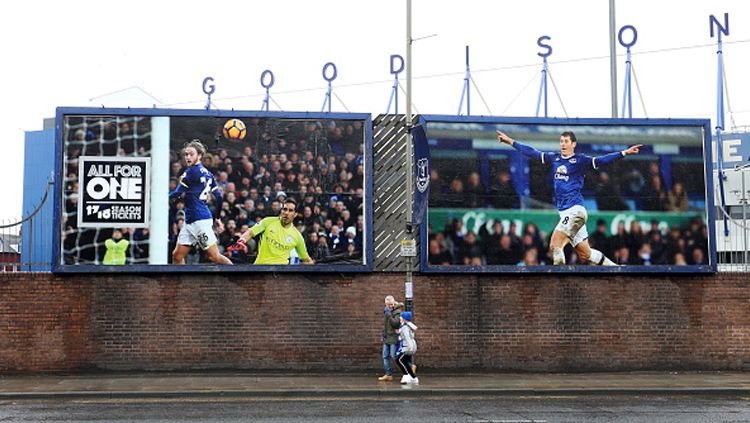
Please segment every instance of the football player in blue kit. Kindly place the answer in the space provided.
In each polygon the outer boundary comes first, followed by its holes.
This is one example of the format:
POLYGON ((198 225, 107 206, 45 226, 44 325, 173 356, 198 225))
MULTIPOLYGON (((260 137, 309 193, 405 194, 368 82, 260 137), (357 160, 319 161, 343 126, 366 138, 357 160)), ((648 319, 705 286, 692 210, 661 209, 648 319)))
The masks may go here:
POLYGON ((600 251, 592 248, 588 242, 588 233, 586 227, 588 216, 585 208, 581 191, 583 187, 585 174, 592 169, 598 170, 600 166, 606 165, 631 154, 638 154, 642 144, 632 146, 625 150, 597 157, 593 157, 582 154, 575 154, 576 136, 572 131, 563 132, 560 137, 560 153, 542 152, 515 140, 498 130, 497 135, 500 142, 510 145, 517 151, 529 158, 539 160, 544 164, 552 164, 554 172, 554 186, 555 202, 559 211, 560 219, 553 232, 550 242, 550 248, 553 258, 553 265, 565 265, 564 247, 570 242, 582 262, 597 265, 616 265, 600 251))
MULTIPOLYGON (((214 195, 217 204, 221 205, 222 197, 221 192, 212 173, 204 167, 201 161, 206 152, 206 148, 197 138, 186 143, 182 150, 182 156, 187 167, 180 177, 176 189, 168 194, 170 199, 183 196, 185 205, 185 222, 178 236, 177 244, 172 254, 172 264, 185 264, 185 258, 194 244, 206 252, 208 258, 213 262, 219 264, 232 264, 231 260, 220 253, 217 244, 217 238, 213 230, 214 217, 206 203, 210 193, 214 195)), ((221 223, 217 219, 217 225, 221 223)))

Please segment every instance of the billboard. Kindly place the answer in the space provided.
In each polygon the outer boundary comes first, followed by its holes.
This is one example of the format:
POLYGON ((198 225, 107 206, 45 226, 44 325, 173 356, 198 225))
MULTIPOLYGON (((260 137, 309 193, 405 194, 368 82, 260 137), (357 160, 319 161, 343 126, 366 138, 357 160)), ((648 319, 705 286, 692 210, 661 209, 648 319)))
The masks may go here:
POLYGON ((242 271, 343 272, 372 271, 372 206, 371 123, 369 114, 337 113, 293 113, 203 110, 58 108, 56 142, 56 262, 53 270, 60 272, 242 271))
POLYGON ((709 122, 705 120, 611 119, 557 119, 441 116, 427 114, 422 121, 429 147, 431 169, 426 220, 421 227, 421 271, 433 272, 716 272, 716 255, 714 228, 706 223, 713 221, 713 196, 709 122))

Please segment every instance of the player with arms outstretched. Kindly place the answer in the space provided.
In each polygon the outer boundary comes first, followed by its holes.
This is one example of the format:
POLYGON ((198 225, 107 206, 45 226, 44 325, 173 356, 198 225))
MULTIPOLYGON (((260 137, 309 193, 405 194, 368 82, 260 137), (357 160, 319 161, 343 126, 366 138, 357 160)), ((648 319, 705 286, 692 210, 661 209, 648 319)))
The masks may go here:
MULTIPOLYGON (((217 204, 221 204, 222 196, 221 192, 212 173, 202 165, 201 160, 206 151, 205 147, 197 138, 186 143, 181 151, 187 167, 182 174, 175 190, 169 193, 170 200, 183 196, 185 204, 185 223, 178 236, 177 244, 172 254, 172 264, 185 264, 185 258, 194 244, 207 252, 207 257, 213 262, 219 264, 232 264, 231 260, 221 254, 217 245, 217 239, 213 229, 214 217, 206 204, 209 195, 213 194, 217 204)), ((217 218, 217 225, 222 224, 217 218)))
POLYGON ((294 199, 289 198, 285 200, 279 216, 266 217, 243 233, 235 244, 229 247, 228 251, 240 251, 247 253, 246 241, 262 233, 264 234, 260 244, 257 257, 254 264, 271 264, 275 265, 288 264, 292 249, 296 250, 299 259, 306 264, 314 264, 306 249, 304 238, 294 225, 293 221, 297 214, 297 204, 294 199))
POLYGON ((600 166, 609 164, 630 154, 638 154, 642 144, 632 146, 625 150, 597 157, 593 157, 582 154, 575 154, 576 136, 572 131, 563 132, 560 137, 560 153, 542 152, 515 140, 498 130, 498 141, 509 145, 525 156, 540 161, 544 164, 552 164, 554 171, 554 189, 556 205, 559 211, 560 219, 552 234, 550 242, 550 248, 553 258, 553 265, 565 265, 564 247, 570 242, 575 249, 582 262, 597 265, 616 265, 600 251, 591 248, 588 242, 588 233, 585 225, 588 218, 587 212, 583 205, 583 197, 581 191, 583 187, 585 174, 592 169, 598 170, 600 166))

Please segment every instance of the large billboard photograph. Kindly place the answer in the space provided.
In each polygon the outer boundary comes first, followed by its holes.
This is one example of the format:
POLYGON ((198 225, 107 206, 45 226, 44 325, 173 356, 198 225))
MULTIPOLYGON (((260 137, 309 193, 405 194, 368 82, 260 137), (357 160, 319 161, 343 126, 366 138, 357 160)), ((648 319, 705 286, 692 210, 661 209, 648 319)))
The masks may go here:
POLYGON ((56 272, 124 271, 371 271, 371 123, 369 114, 260 112, 136 109, 59 108, 57 118, 58 175, 56 224, 59 250, 56 272))
POLYGON ((431 158, 429 193, 426 220, 422 226, 422 272, 716 272, 716 253, 714 231, 712 227, 713 197, 709 176, 711 171, 710 131, 707 120, 668 120, 554 119, 424 116, 423 123, 431 158))

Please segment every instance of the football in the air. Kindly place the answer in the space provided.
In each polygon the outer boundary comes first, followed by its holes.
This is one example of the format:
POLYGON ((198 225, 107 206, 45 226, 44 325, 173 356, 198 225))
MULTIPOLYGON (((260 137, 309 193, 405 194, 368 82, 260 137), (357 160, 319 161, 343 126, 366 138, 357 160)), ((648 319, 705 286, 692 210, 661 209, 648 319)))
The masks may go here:
POLYGON ((229 119, 224 125, 223 129, 223 133, 224 137, 228 139, 241 140, 246 136, 247 131, 246 126, 242 120, 236 119, 229 119))

